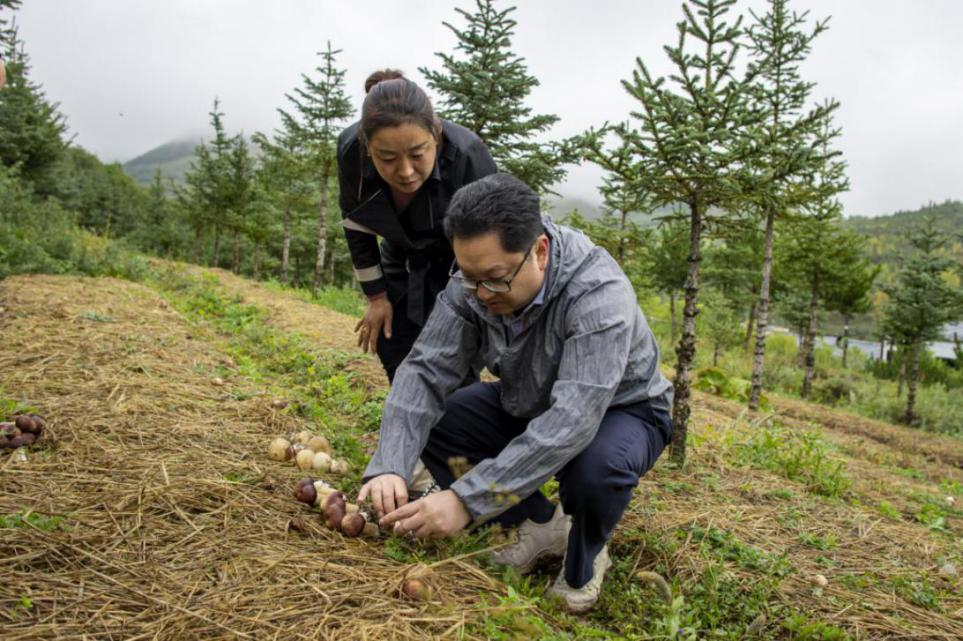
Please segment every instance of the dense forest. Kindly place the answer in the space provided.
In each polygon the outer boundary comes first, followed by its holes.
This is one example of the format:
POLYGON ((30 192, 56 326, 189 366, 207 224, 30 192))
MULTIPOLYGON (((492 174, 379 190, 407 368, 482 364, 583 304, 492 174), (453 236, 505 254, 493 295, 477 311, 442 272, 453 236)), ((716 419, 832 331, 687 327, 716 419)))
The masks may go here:
MULTIPOLYGON (((551 139, 556 114, 535 114, 525 101, 538 82, 512 48, 513 7, 480 0, 449 26, 459 45, 420 70, 437 99, 438 114, 471 127, 487 142, 500 167, 519 176, 547 197, 572 163, 596 163, 606 172, 600 193, 604 214, 590 218, 573 210, 564 219, 588 233, 622 264, 661 340, 666 364, 673 366, 676 389, 674 458, 684 460, 689 391, 694 386, 765 407, 767 391, 777 390, 939 430, 963 433, 953 402, 963 382, 958 366, 933 358, 924 347, 963 315, 961 284, 963 204, 953 201, 875 219, 845 218, 838 197, 848 186, 845 160, 834 147, 840 132, 833 119, 839 103, 818 93, 818 85, 799 70, 829 23, 791 12, 788 0, 770 0, 764 13, 734 16, 735 0, 695 0, 685 5, 677 41, 664 49, 675 69, 671 77, 654 77, 643 59, 622 85, 638 104, 622 123, 603 123, 573 138, 551 139), (884 340, 891 357, 881 364, 843 350, 840 360, 818 344, 828 316, 843 333, 858 325, 864 337, 884 340), (770 330, 773 323, 788 326, 798 337, 785 346, 770 330), (867 392, 881 380, 894 384, 881 395, 867 392)), ((172 142, 122 166, 106 163, 70 142, 66 118, 32 75, 28 50, 9 18, 18 3, 4 0, 1 16, 8 81, 0 99, 0 277, 14 273, 76 271, 136 277, 148 255, 218 267, 322 295, 327 290, 356 288, 338 213, 334 145, 338 133, 358 115, 348 99, 338 50, 329 42, 298 85, 278 100, 279 128, 270 132, 234 132, 228 106, 211 95, 210 128, 202 141, 172 142)))

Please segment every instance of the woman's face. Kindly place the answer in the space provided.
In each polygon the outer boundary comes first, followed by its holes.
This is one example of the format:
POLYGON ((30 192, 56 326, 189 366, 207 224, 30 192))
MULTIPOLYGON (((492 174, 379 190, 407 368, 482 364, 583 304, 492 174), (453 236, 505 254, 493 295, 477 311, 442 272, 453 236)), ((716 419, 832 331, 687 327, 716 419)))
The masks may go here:
POLYGON ((433 134, 422 127, 413 123, 405 123, 400 125, 378 129, 370 138, 368 146, 370 155, 378 173, 393 190, 403 193, 414 193, 421 187, 433 170, 437 149, 437 143, 433 134))

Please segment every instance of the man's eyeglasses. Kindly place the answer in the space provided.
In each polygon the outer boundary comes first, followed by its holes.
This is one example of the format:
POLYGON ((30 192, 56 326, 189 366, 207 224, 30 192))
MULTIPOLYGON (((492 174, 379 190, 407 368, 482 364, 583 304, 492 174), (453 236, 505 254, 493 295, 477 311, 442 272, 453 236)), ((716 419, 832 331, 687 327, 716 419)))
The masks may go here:
POLYGON ((476 291, 479 285, 494 293, 506 293, 511 291, 511 284, 514 280, 527 260, 535 244, 533 244, 526 252, 521 262, 511 275, 510 277, 504 279, 490 280, 481 280, 477 281, 466 278, 460 271, 457 265, 457 261, 453 262, 448 276, 466 289, 476 291))

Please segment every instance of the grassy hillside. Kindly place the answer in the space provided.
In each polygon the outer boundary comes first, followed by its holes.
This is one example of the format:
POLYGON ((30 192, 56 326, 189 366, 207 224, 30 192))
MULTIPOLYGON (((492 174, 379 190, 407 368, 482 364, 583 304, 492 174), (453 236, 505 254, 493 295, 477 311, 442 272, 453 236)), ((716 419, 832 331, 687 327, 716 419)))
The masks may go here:
POLYGON ((266 444, 274 436, 306 428, 324 434, 354 468, 346 477, 325 477, 349 493, 356 492, 364 463, 375 443, 386 384, 374 358, 360 354, 352 342, 355 318, 222 271, 154 262, 139 282, 68 276, 16 276, 0 282, 0 366, 5 373, 0 403, 4 415, 30 409, 47 415, 50 432, 22 461, 4 457, 0 464, 0 636, 24 639, 99 637, 110 638, 626 639, 957 639, 963 637, 960 565, 963 561, 963 442, 773 396, 774 412, 752 416, 736 403, 696 392, 687 467, 673 470, 663 458, 642 482, 611 544, 613 560, 597 610, 584 617, 568 616, 543 594, 557 570, 549 566, 526 578, 490 565, 486 551, 504 541, 495 533, 480 533, 445 542, 421 542, 392 537, 352 541, 321 526, 316 513, 291 498, 292 485, 305 473, 266 457, 266 444), (402 599, 396 588, 405 571, 416 563, 430 564, 438 587, 430 603, 418 604, 402 599), (671 587, 671 600, 663 601, 647 581, 646 572, 662 575, 671 587))
POLYGON ((844 226, 870 238, 870 249, 877 262, 886 264, 895 269, 901 259, 911 248, 907 240, 909 233, 922 225, 928 217, 932 217, 937 228, 947 235, 951 240, 950 252, 958 259, 963 261, 963 202, 949 200, 939 204, 930 204, 913 211, 900 211, 890 215, 871 218, 863 217, 846 218, 843 222, 844 226))

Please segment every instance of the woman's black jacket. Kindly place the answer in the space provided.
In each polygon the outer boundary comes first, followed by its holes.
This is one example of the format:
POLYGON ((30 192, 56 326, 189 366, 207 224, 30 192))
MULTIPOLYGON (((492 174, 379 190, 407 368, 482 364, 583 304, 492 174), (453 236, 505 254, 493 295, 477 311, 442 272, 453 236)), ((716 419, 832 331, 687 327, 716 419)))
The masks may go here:
POLYGON ((464 127, 442 120, 442 144, 432 173, 408 206, 401 213, 395 210, 388 185, 382 180, 358 139, 358 122, 341 132, 338 142, 338 160, 342 222, 354 269, 366 296, 372 297, 385 291, 394 306, 407 297, 406 314, 417 325, 423 325, 437 294, 445 288, 454 256, 443 229, 443 219, 452 195, 462 186, 498 170, 487 148, 478 136, 464 127), (376 237, 382 237, 380 249, 376 237))

